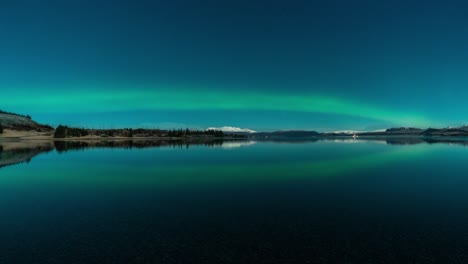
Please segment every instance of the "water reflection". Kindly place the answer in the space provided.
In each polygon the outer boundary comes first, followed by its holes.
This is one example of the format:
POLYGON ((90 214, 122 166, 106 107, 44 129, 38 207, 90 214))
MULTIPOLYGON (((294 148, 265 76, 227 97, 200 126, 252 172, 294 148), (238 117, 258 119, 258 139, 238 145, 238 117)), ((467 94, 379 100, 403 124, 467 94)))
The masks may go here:
POLYGON ((98 140, 80 141, 55 141, 54 144, 56 150, 60 153, 73 150, 81 150, 91 148, 123 148, 128 149, 137 148, 167 147, 178 148, 188 148, 192 146, 218 147, 223 145, 227 143, 222 140, 218 139, 213 140, 199 141, 194 141, 172 140, 168 141, 164 140, 125 140, 103 141, 98 140))
POLYGON ((250 146, 256 144, 256 141, 237 141, 235 142, 222 142, 224 143, 220 146, 225 149, 230 149, 244 147, 250 146))
POLYGON ((51 141, 29 140, 0 141, 0 168, 7 166, 28 162, 33 158, 40 154, 50 152, 55 150, 59 153, 63 153, 69 151, 73 151, 97 148, 112 148, 137 149, 161 147, 182 148, 188 149, 191 146, 218 147, 224 147, 233 148, 253 144, 250 142, 237 142, 225 141, 218 139, 212 140, 194 141, 172 140, 168 141, 162 140, 115 140, 103 141, 99 140, 77 141, 51 141))
MULTIPOLYGON (((300 263, 319 261, 334 263, 414 263, 419 262, 466 263, 468 204, 466 171, 468 162, 465 148, 446 146, 443 140, 397 137, 348 140, 291 141, 295 143, 236 141, 187 142, 179 141, 114 141, 0 142, 2 164, 27 161, 39 153, 54 152, 39 157, 30 164, 0 169, 0 208, 3 213, 0 223, 0 263, 37 263, 37 259, 51 260, 55 263, 73 263, 77 259, 83 263, 106 263, 110 255, 116 263, 252 263, 300 263)), ((447 143, 464 146, 466 141, 454 139, 447 143)))
POLYGON ((467 146, 468 144, 468 139, 466 138, 426 138, 412 137, 409 137, 405 138, 387 138, 386 141, 387 144, 398 145, 412 145, 424 143, 429 144, 443 144, 456 145, 467 146))
MULTIPOLYGON (((7 166, 28 162, 37 155, 55 150, 59 153, 96 148, 111 148, 138 149, 163 147, 187 149, 191 146, 220 147, 224 149, 230 149, 244 147, 248 147, 254 145, 258 141, 246 140, 225 140, 219 139, 195 141, 173 140, 140 140, 109 140, 103 141, 99 140, 77 141, 34 141, 32 140, 0 141, 0 168, 7 166)), ((308 140, 259 140, 263 142, 295 144, 325 142, 348 143, 372 143, 394 145, 440 144, 468 146, 468 138, 436 138, 408 137, 374 137, 353 139, 347 138, 331 138, 323 139, 315 138, 308 140)))
POLYGON ((42 153, 46 153, 51 151, 55 148, 53 142, 46 142, 36 141, 32 142, 18 141, 12 142, 0 142, 0 168, 7 166, 18 164, 25 162, 29 162, 33 158, 38 155, 42 153))

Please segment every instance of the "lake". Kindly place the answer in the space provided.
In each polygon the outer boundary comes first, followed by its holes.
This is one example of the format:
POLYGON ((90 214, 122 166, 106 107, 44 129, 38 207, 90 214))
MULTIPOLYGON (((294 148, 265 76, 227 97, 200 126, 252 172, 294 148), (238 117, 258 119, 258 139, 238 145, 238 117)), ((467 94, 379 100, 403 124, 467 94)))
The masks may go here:
POLYGON ((468 149, 464 140, 444 142, 414 139, 382 139, 378 140, 327 140, 291 142, 218 141, 193 144, 150 142, 126 142, 86 143, 26 141, 0 142, 0 263, 269 263, 468 263, 468 149))

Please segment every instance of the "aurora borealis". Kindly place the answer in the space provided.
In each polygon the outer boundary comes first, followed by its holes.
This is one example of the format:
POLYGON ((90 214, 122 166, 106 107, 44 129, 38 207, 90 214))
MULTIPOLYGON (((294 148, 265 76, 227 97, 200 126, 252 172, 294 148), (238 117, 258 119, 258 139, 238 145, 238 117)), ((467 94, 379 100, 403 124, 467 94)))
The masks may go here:
POLYGON ((427 2, 415 1, 325 1, 201 1, 50 1, 31 1, 3 2, 0 7, 0 28, 5 37, 0 44, 0 109, 32 115, 37 121, 54 125, 61 123, 89 127, 160 127, 165 128, 225 126, 246 127, 257 130, 310 129, 322 131, 347 129, 370 130, 396 126, 441 127, 465 124, 468 111, 464 106, 468 95, 466 74, 468 66, 467 34, 468 18, 463 12, 468 6, 462 1, 427 2))

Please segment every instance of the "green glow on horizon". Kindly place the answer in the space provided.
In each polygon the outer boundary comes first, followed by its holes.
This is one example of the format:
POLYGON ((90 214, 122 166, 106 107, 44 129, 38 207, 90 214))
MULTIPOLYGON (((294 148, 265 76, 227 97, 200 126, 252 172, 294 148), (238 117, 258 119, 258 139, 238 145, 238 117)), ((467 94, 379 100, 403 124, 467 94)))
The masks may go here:
POLYGON ((334 114, 385 121, 400 125, 417 126, 430 126, 431 121, 420 114, 400 111, 394 111, 362 102, 344 99, 336 97, 313 94, 273 93, 217 90, 213 89, 191 89, 175 87, 171 89, 167 87, 157 88, 139 87, 113 90, 108 88, 94 87, 93 89, 80 87, 75 89, 70 88, 65 91, 55 88, 49 93, 40 92, 35 90, 25 93, 18 89, 6 91, 0 99, 0 105, 7 109, 30 109, 39 113, 86 113, 127 111, 142 110, 146 111, 169 110, 186 110, 190 111, 205 110, 255 110, 278 111, 289 111, 334 114))

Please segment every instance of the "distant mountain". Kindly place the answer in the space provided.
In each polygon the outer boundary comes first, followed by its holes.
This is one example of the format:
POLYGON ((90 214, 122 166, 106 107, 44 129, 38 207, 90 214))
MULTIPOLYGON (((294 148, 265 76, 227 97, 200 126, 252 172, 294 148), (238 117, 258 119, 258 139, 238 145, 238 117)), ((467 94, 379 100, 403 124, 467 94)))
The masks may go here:
POLYGON ((0 125, 5 129, 9 129, 19 131, 32 131, 32 130, 40 132, 48 132, 53 130, 53 128, 49 126, 40 124, 34 121, 28 116, 26 116, 0 111, 0 125))
POLYGON ((383 136, 381 135, 388 136, 392 136, 413 135, 419 135, 425 131, 422 129, 410 127, 399 127, 397 128, 391 128, 384 130, 386 131, 372 132, 364 132, 357 134, 360 136, 383 136))
POLYGON ((284 131, 266 132, 246 133, 242 133, 249 138, 256 139, 306 139, 310 138, 317 139, 323 138, 350 137, 356 135, 359 137, 405 137, 409 136, 414 137, 434 137, 438 136, 443 137, 468 137, 468 126, 463 126, 458 128, 453 128, 435 129, 433 128, 423 129, 411 127, 403 127, 389 128, 385 130, 379 131, 360 132, 351 130, 347 131, 340 131, 320 133, 315 131, 284 131))
POLYGON ((228 126, 225 126, 221 127, 210 127, 205 130, 214 130, 221 131, 229 133, 256 133, 257 131, 246 128, 241 128, 228 126))
POLYGON ((468 136, 468 127, 466 126, 462 126, 464 127, 456 128, 452 128, 436 129, 430 128, 426 130, 421 133, 422 136, 468 136))
POLYGON ((359 133, 359 136, 421 136, 425 137, 440 136, 453 136, 451 137, 457 136, 461 137, 464 136, 468 136, 468 126, 464 126, 457 128, 447 128, 439 129, 431 128, 425 129, 400 127, 401 128, 390 128, 382 132, 369 132, 359 133))
POLYGON ((321 134, 315 131, 276 131, 274 132, 259 132, 248 135, 250 138, 263 139, 286 139, 297 138, 301 139, 320 136, 321 134))

